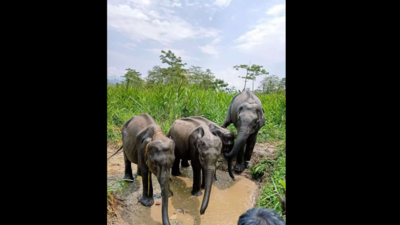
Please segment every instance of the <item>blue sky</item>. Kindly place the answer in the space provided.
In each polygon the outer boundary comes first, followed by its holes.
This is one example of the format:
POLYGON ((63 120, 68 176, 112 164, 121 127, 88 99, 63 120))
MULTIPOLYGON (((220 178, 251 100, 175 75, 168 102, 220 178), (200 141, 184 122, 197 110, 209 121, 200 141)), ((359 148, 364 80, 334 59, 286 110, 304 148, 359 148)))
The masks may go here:
MULTIPOLYGON (((187 64, 186 69, 192 65, 200 66, 204 69, 210 69, 216 77, 222 79, 230 85, 242 90, 245 81, 237 76, 245 76, 245 71, 232 69, 234 65, 251 63, 261 65, 269 72, 281 78, 285 76, 285 1, 281 0, 108 0, 107 31, 107 69, 108 79, 122 80, 126 68, 132 68, 142 73, 142 78, 147 77, 147 71, 156 65, 164 67, 159 58, 162 50, 171 50, 187 64)), ((258 77, 254 85, 256 90, 262 77, 258 77)))

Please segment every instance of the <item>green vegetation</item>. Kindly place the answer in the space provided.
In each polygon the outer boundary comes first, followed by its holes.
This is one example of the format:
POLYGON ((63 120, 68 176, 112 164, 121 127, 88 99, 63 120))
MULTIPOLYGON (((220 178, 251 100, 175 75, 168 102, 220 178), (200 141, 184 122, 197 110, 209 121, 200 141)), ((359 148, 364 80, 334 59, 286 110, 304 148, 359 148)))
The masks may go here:
POLYGON ((127 185, 125 181, 128 181, 125 179, 120 179, 113 182, 107 182, 107 212, 112 214, 117 215, 117 213, 116 208, 117 204, 121 204, 120 202, 115 199, 114 194, 117 190, 118 191, 122 194, 122 190, 127 187, 127 185))
POLYGON ((258 200, 258 206, 263 207, 271 208, 276 210, 276 212, 282 216, 282 205, 279 199, 278 194, 284 197, 286 188, 286 146, 285 141, 279 148, 275 160, 264 159, 257 164, 252 167, 251 174, 254 178, 258 179, 263 176, 266 172, 268 175, 266 182, 262 190, 262 193, 258 200))
MULTIPOLYGON (((182 117, 195 116, 203 116, 212 121, 220 125, 224 120, 229 106, 232 99, 237 93, 230 93, 223 91, 217 91, 213 89, 204 90, 200 85, 190 85, 184 86, 179 83, 176 87, 171 84, 168 85, 156 84, 148 88, 135 87, 122 85, 110 86, 107 87, 107 140, 117 141, 121 140, 121 130, 124 122, 133 116, 143 113, 149 113, 166 134, 169 131, 170 127, 175 120, 182 117)), ((259 142, 275 140, 283 140, 285 136, 286 118, 286 94, 284 92, 272 94, 257 94, 262 102, 265 113, 266 120, 266 124, 259 132, 257 140, 259 142)), ((228 128, 236 132, 232 123, 228 128)))

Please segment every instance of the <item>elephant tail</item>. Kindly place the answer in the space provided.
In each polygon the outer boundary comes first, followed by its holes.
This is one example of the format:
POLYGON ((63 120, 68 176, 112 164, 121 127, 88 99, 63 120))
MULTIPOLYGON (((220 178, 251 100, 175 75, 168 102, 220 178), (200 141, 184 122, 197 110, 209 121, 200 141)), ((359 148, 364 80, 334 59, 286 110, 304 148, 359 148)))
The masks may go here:
POLYGON ((107 161, 113 156, 119 152, 123 147, 122 145, 116 152, 107 159, 107 161))

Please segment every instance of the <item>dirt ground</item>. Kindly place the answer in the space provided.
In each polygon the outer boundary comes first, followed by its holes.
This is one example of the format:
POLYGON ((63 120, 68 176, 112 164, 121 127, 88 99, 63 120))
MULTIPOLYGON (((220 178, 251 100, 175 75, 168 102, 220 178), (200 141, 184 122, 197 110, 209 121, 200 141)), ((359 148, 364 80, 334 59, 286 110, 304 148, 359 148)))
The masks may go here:
MULTIPOLYGON (((222 214, 221 210, 232 205, 241 205, 236 203, 231 199, 236 199, 245 203, 243 207, 230 209, 227 211, 232 212, 231 218, 226 216, 219 218, 218 224, 230 224, 237 219, 240 214, 249 208, 253 207, 256 203, 257 199, 261 192, 262 183, 251 180, 250 169, 245 169, 241 175, 235 174, 236 182, 232 181, 229 177, 227 172, 227 162, 221 154, 217 164, 217 176, 220 181, 213 183, 213 199, 221 197, 219 201, 210 201, 206 214, 209 217, 200 216, 198 212, 203 196, 195 197, 190 196, 190 192, 192 179, 191 168, 182 168, 181 171, 184 177, 172 177, 171 188, 175 197, 171 197, 168 212, 171 224, 209 224, 212 216, 212 224, 216 224, 215 219, 222 214), (181 198, 184 198, 191 206, 185 205, 181 198), (187 215, 179 209, 184 208, 188 210, 187 215), (236 197, 234 198, 229 198, 227 195, 236 197), (177 196, 180 200, 174 200, 177 196)), ((141 196, 141 179, 138 175, 136 180, 121 193, 115 193, 114 196, 118 199, 117 210, 117 216, 110 214, 107 215, 107 224, 120 225, 145 224, 154 224, 161 225, 161 206, 160 188, 155 177, 152 178, 153 182, 155 204, 149 208, 141 206, 137 201, 141 196)), ((107 178, 108 182, 114 181, 123 177, 124 171, 124 159, 122 150, 107 161, 107 178)), ((254 149, 251 160, 251 165, 255 165, 265 157, 273 159, 277 150, 276 143, 257 143, 254 149)), ((122 142, 107 142, 107 158, 113 154, 122 144, 122 142)), ((136 174, 137 165, 132 164, 132 172, 136 174)))

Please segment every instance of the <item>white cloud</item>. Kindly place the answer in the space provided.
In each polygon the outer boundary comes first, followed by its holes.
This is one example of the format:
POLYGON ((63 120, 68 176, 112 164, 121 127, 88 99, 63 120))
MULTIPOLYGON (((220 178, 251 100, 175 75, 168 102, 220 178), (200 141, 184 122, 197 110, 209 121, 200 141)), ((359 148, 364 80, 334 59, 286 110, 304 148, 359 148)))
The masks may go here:
POLYGON ((121 76, 123 76, 126 72, 127 71, 116 69, 118 68, 112 67, 108 67, 107 70, 107 78, 110 80, 116 79, 117 80, 122 80, 121 76))
POLYGON ((211 22, 213 18, 212 17, 211 15, 209 18, 209 19, 211 22))
POLYGON ((215 45, 221 41, 221 39, 219 38, 214 38, 212 42, 204 46, 199 46, 200 49, 203 53, 216 56, 217 57, 219 52, 218 51, 215 46, 215 45))
POLYGON ((143 5, 149 5, 150 4, 150 0, 128 0, 128 2, 130 2, 143 5))
POLYGON ((278 15, 280 13, 285 11, 285 4, 279 4, 281 5, 276 5, 269 9, 266 13, 266 14, 271 15, 278 15))
POLYGON ((108 4, 108 29, 117 31, 136 42, 139 42, 145 40, 153 40, 165 45, 181 40, 189 38, 214 38, 219 35, 219 31, 215 29, 194 26, 183 19, 175 15, 173 10, 164 7, 180 7, 181 3, 177 0, 164 0, 161 2, 155 2, 155 3, 143 0, 135 0, 130 2, 134 5, 133 6, 126 4, 108 4))
POLYGON ((220 42, 222 40, 220 38, 217 38, 213 39, 214 40, 210 43, 214 45, 220 42))
POLYGON ((275 16, 282 11, 281 5, 280 7, 273 6, 268 12, 274 13, 272 18, 260 20, 252 29, 239 37, 239 38, 234 41, 238 43, 234 48, 238 49, 241 53, 251 53, 261 57, 269 63, 276 63, 281 62, 285 60, 285 16, 275 16))
POLYGON ((188 55, 187 54, 185 50, 181 49, 175 49, 166 47, 161 49, 157 48, 152 49, 148 49, 146 50, 155 54, 159 55, 163 54, 160 52, 163 50, 167 52, 169 50, 171 50, 177 57, 181 57, 182 60, 188 60, 192 58, 188 55))
POLYGON ((169 7, 174 8, 172 7, 177 7, 181 8, 182 5, 179 0, 158 0, 160 1, 160 5, 165 7, 169 7))
POLYGON ((188 0, 185 0, 186 5, 189 6, 200 6, 200 2, 198 1, 189 2, 188 0))
POLYGON ((214 47, 216 46, 210 45, 204 45, 206 46, 201 46, 199 47, 202 52, 206 54, 214 55, 218 55, 218 52, 216 48, 214 47))
POLYGON ((215 0, 214 4, 219 6, 220 7, 227 7, 230 3, 232 0, 215 0))
POLYGON ((118 46, 121 46, 131 50, 135 50, 136 44, 131 42, 128 42, 123 44, 119 42, 116 42, 117 47, 118 46))
MULTIPOLYGON (((229 88, 231 86, 235 86, 236 89, 241 90, 243 89, 244 85, 244 79, 243 79, 238 76, 245 76, 245 72, 240 70, 232 69, 234 68, 230 67, 223 70, 215 73, 216 78, 224 80, 225 82, 229 84, 229 88)), ((249 87, 251 88, 251 82, 247 82, 246 87, 246 88, 249 87), (250 87, 249 85, 250 83, 250 87)))

